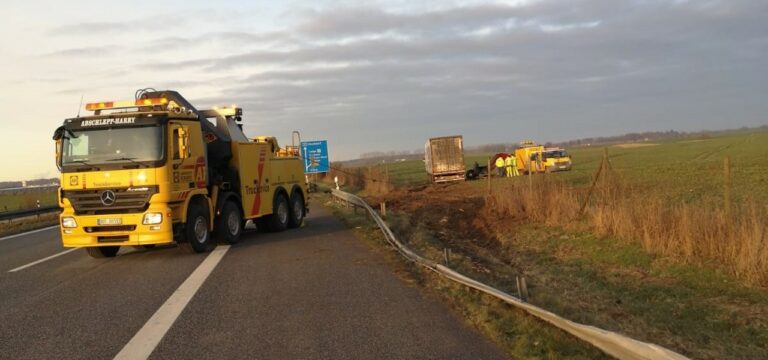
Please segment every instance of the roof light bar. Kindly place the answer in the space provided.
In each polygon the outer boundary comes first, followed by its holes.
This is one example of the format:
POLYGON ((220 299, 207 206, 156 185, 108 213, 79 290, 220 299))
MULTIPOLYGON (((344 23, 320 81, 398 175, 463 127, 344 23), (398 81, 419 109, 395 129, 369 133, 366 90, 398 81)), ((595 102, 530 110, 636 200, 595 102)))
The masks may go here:
POLYGON ((111 102, 106 102, 90 103, 86 104, 86 110, 90 111, 94 111, 106 109, 133 108, 132 107, 163 105, 168 104, 168 99, 164 98, 149 98, 147 99, 129 100, 125 101, 111 102))

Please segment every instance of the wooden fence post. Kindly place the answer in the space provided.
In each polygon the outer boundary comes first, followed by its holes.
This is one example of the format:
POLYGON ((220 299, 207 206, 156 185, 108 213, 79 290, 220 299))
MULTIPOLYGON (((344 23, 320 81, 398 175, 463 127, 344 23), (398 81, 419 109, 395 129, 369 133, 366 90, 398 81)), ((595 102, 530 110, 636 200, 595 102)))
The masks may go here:
POLYGON ((587 196, 582 204, 581 208, 579 212, 579 216, 583 215, 583 214, 588 203, 591 197, 598 180, 599 179, 604 167, 605 158, 603 158, 603 160, 598 168, 597 172, 589 189, 587 196))
POLYGON ((724 210, 729 223, 730 222, 731 208, 731 190, 732 186, 731 179, 731 172, 730 159, 727 155, 724 159, 723 175, 724 177, 724 210))
POLYGON ((532 179, 533 173, 533 161, 530 161, 529 159, 529 164, 528 168, 529 168, 528 174, 529 184, 529 194, 532 194, 533 188, 533 177, 532 179))
POLYGON ((492 175, 491 168, 491 157, 489 157, 487 164, 488 164, 487 171, 487 178, 488 180, 487 185, 487 189, 489 196, 491 193, 491 189, 492 191, 491 184, 491 179, 492 175))
POLYGON ((607 147, 603 149, 603 155, 601 163, 601 170, 603 174, 603 176, 601 182, 601 186, 603 190, 603 192, 607 192, 608 172, 608 151, 607 147))

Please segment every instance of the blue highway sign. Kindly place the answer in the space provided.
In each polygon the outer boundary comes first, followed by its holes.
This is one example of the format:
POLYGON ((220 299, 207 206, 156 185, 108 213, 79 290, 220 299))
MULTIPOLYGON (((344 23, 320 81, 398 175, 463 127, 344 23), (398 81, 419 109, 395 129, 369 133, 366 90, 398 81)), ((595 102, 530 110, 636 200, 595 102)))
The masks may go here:
POLYGON ((304 163, 305 173, 323 173, 328 172, 330 167, 328 153, 327 140, 321 140, 319 141, 311 141, 301 142, 301 153, 304 163))

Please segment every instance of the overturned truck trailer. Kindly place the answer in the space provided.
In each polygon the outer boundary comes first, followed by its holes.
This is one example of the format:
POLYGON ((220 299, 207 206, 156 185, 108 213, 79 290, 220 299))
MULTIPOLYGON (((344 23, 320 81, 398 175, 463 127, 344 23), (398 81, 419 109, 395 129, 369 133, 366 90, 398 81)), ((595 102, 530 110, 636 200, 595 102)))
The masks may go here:
POLYGON ((434 183, 440 183, 454 181, 461 181, 465 180, 465 166, 463 150, 463 140, 462 136, 448 136, 429 139, 425 145, 425 166, 430 179, 434 183))

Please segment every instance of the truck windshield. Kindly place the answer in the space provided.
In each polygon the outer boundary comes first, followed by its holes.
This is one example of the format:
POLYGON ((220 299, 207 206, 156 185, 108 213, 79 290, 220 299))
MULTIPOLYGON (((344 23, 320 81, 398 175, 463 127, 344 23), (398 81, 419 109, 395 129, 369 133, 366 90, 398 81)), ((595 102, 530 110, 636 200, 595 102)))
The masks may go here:
POLYGON ((159 125, 149 126, 93 129, 68 131, 62 142, 62 166, 78 166, 119 167, 127 165, 150 167, 153 163, 163 160, 163 127, 159 125))
POLYGON ((548 151, 545 153, 545 157, 550 158, 556 158, 567 157, 568 155, 568 153, 564 150, 555 150, 551 151, 548 151))

